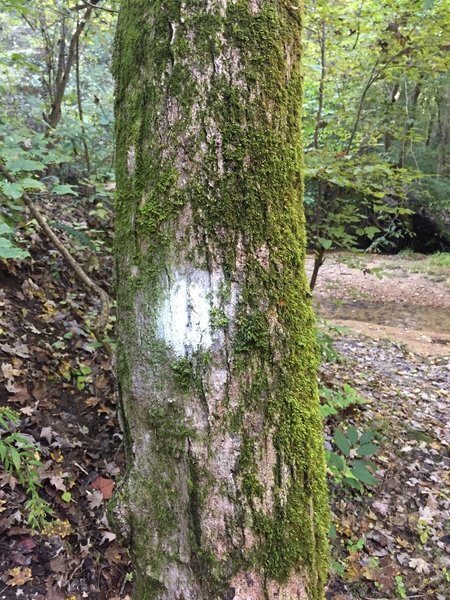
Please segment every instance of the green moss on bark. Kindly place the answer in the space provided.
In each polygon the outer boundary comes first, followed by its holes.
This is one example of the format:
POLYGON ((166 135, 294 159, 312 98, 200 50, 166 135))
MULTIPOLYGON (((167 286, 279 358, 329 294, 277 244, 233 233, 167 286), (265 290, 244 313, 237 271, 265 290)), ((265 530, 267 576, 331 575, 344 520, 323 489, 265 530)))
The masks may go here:
MULTIPOLYGON (((323 444, 315 377, 317 362, 313 318, 304 270, 305 236, 302 207, 302 173, 300 114, 301 78, 301 11, 273 0, 264 0, 252 11, 249 2, 238 0, 224 8, 219 3, 128 0, 121 7, 115 47, 117 168, 116 243, 119 312, 118 375, 122 388, 122 406, 129 433, 126 440, 129 460, 133 464, 133 429, 144 421, 161 448, 160 470, 170 474, 180 460, 187 460, 193 569, 200 564, 206 598, 216 597, 234 573, 249 566, 269 579, 284 581, 299 570, 307 573, 310 600, 321 600, 327 568, 328 505, 324 476, 323 444), (223 309, 230 297, 223 295, 210 314, 211 327, 231 335, 226 365, 238 391, 237 407, 223 417, 222 428, 231 428, 242 440, 238 475, 244 508, 259 542, 249 555, 230 549, 227 561, 217 561, 204 543, 201 529, 202 507, 212 486, 193 455, 186 458, 188 442, 198 434, 185 419, 185 401, 208 406, 208 376, 215 362, 205 353, 176 358, 170 348, 162 347, 156 323, 164 291, 164 281, 170 277, 183 251, 196 266, 210 271, 212 256, 230 285, 239 270, 239 311, 232 323, 223 309), (258 457, 265 442, 273 445, 275 457, 272 512, 260 508, 265 489, 259 477, 258 457), (135 371, 143 368, 143 396, 136 388, 135 371), (254 428, 251 415, 258 414, 264 423, 263 431, 254 428)), ((143 482, 132 469, 128 489, 138 580, 136 598, 160 598, 163 566, 176 559, 148 534, 148 519, 157 526, 161 540, 173 534, 165 527, 177 501, 176 476, 160 478, 153 468, 143 482), (148 593, 145 586, 146 577, 155 590, 148 593)), ((238 530, 243 524, 238 520, 228 526, 238 530)), ((204 439, 206 449, 212 440, 204 439)))

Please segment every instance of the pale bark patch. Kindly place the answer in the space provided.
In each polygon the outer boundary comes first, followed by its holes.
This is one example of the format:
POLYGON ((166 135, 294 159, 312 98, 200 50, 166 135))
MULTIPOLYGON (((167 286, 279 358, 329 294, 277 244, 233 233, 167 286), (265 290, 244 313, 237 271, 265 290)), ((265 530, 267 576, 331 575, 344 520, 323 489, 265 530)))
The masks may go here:
POLYGON ((304 575, 295 574, 286 582, 282 584, 271 580, 264 586, 264 577, 262 573, 248 572, 241 572, 234 577, 228 589, 228 593, 226 597, 233 600, 308 600, 307 593, 304 582, 304 575))
POLYGON ((136 165, 136 150, 134 145, 133 145, 128 148, 127 157, 127 163, 128 175, 131 175, 130 176, 134 173, 136 165))

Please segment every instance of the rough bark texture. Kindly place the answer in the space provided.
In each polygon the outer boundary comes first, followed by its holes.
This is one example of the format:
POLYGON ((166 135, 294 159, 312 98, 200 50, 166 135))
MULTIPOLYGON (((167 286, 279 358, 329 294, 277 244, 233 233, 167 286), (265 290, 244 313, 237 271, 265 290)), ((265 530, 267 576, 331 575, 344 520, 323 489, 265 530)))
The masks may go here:
POLYGON ((328 517, 321 424, 318 409, 314 323, 304 269, 305 234, 301 203, 301 11, 299 6, 274 0, 152 0, 123 0, 120 12, 115 46, 117 170, 117 231, 118 339, 117 370, 129 470, 110 512, 118 527, 129 539, 136 572, 136 600, 276 599, 322 600, 327 561, 328 517))

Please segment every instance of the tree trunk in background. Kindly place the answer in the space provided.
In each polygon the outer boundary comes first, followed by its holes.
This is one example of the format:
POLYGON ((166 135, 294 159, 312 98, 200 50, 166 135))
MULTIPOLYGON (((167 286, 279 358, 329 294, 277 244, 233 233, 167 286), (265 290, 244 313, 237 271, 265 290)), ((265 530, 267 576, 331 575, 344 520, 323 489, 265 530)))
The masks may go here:
POLYGON ((328 509, 324 470, 322 429, 316 385, 315 326, 304 269, 305 235, 302 210, 301 99, 301 16, 297 7, 270 0, 213 0, 194 2, 123 0, 120 12, 115 46, 117 173, 116 253, 117 259, 118 313, 117 373, 129 471, 109 511, 118 530, 128 536, 136 575, 135 599, 167 600, 248 599, 322 600, 327 564, 328 509))
POLYGON ((437 169, 437 173, 442 176, 448 177, 450 174, 450 161, 449 157, 450 135, 450 85, 447 84, 442 86, 437 99, 438 109, 438 141, 437 156, 438 162, 437 169))

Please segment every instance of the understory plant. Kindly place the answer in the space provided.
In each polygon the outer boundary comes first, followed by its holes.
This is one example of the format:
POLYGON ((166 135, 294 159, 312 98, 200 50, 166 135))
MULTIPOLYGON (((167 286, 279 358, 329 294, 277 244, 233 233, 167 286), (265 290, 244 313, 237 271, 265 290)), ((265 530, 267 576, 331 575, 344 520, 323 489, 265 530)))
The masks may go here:
POLYGON ((41 529, 53 512, 47 501, 43 499, 39 493, 40 481, 39 471, 43 466, 36 444, 20 433, 14 430, 20 424, 20 417, 17 412, 7 407, 0 407, 0 461, 5 472, 15 477, 20 485, 25 489, 28 499, 25 504, 27 523, 35 530, 41 529))

